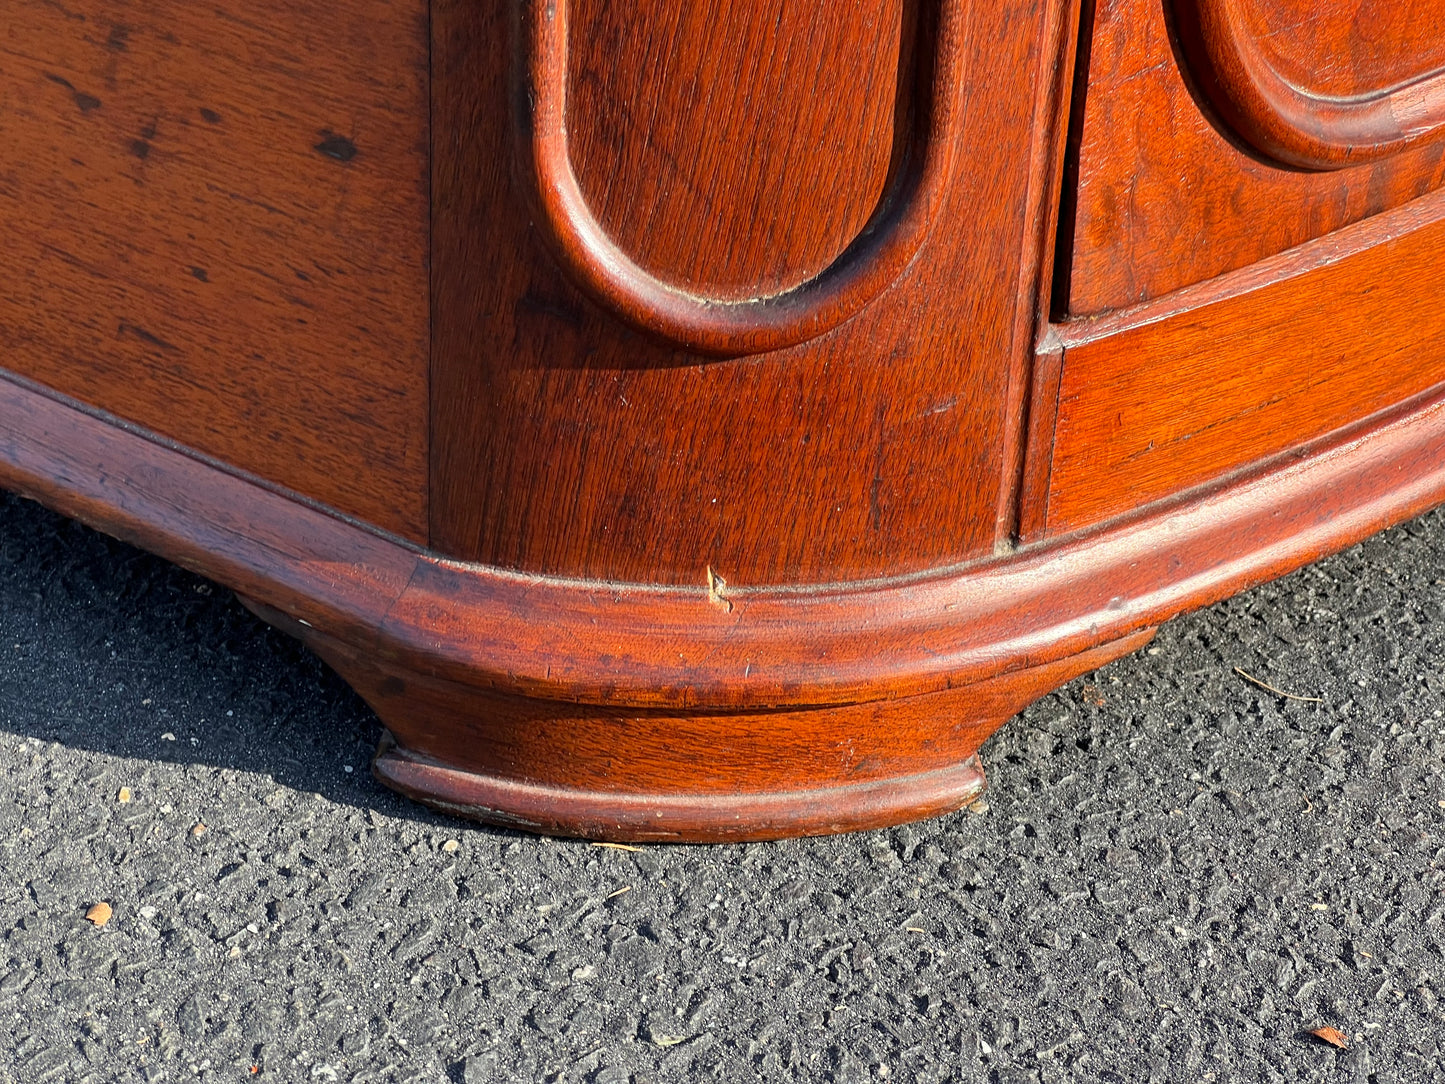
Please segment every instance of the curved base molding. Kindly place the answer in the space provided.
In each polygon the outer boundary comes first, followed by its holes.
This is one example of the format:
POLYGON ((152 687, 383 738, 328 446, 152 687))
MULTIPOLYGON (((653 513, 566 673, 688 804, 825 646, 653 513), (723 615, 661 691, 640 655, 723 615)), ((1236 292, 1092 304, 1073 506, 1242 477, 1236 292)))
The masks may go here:
POLYGON ((381 746, 372 768, 385 785, 434 808, 471 819, 530 832, 620 842, 744 842, 826 834, 881 827, 955 811, 978 798, 986 788, 985 776, 977 754, 953 767, 903 778, 818 789, 738 796, 584 791, 461 771, 432 761, 387 739, 381 746))
POLYGON ((970 759, 995 727, 1037 697, 1145 642, 1160 621, 1298 567, 1445 499, 1445 403, 1437 392, 1209 489, 1185 494, 1094 530, 928 577, 787 591, 729 591, 725 606, 704 587, 664 589, 522 576, 442 559, 348 521, 11 378, 0 378, 0 483, 236 589, 262 616, 302 638, 369 700, 395 739, 376 761, 382 780, 439 807, 515 827, 609 839, 755 839, 879 826, 956 808, 976 795, 982 779, 970 759))
POLYGON ((357 690, 389 728, 372 768, 380 781, 428 805, 485 822, 542 833, 608 840, 667 842, 751 841, 875 828, 950 812, 974 800, 985 786, 976 750, 993 731, 1039 696, 1148 642, 1153 628, 1040 667, 1022 669, 958 689, 916 697, 816 708, 736 713, 625 710, 501 695, 407 671, 365 656, 252 600, 243 600, 258 616, 299 637, 357 690))

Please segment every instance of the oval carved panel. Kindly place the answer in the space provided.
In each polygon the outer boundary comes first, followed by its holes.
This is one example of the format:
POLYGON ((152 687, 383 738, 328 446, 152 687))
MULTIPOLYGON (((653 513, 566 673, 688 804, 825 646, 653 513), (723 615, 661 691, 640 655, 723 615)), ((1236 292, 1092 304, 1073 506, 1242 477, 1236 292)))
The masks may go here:
POLYGON ((642 267, 683 289, 734 299, 786 290, 814 276, 836 258, 866 222, 887 186, 902 111, 911 107, 912 87, 899 87, 900 64, 916 36, 900 0, 859 0, 856 25, 825 5, 716 0, 655 4, 601 0, 569 0, 567 124, 571 162, 580 187, 601 227, 642 267))
POLYGON ((562 266, 581 289, 636 327, 698 353, 739 355, 778 349, 816 337, 855 314, 903 273, 928 235, 951 176, 962 109, 960 72, 966 0, 858 0, 848 20, 809 3, 767 7, 727 0, 677 5, 610 4, 592 0, 526 0, 519 4, 519 155, 537 222, 562 266))
POLYGON ((1418 0, 1408 4, 1393 0, 1172 0, 1179 41, 1197 84, 1221 119, 1247 144, 1277 163, 1309 170, 1332 170, 1384 158, 1420 142, 1445 136, 1445 0, 1418 0))

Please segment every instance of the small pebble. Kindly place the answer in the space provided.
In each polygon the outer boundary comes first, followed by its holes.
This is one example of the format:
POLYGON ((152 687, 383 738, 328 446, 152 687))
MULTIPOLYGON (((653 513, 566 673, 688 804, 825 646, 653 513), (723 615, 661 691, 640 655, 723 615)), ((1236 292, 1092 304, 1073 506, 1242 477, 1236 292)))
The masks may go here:
POLYGON ((123 786, 119 790, 117 797, 117 801, 122 804, 130 803, 133 797, 131 789, 123 786))
POLYGON ((97 927, 102 927, 107 924, 113 914, 113 910, 110 904, 104 901, 100 901, 91 906, 86 913, 85 918, 97 927))

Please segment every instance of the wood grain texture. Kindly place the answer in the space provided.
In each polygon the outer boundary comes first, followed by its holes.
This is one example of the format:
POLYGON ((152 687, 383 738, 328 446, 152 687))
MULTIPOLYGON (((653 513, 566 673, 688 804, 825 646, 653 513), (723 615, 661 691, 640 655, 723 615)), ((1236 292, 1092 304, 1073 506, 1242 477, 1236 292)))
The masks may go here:
POLYGON ((964 771, 938 782, 942 766, 1020 703, 1119 647, 1125 649, 1161 620, 1312 560, 1445 499, 1445 400, 1438 396, 1212 494, 1067 541, 1042 544, 979 568, 832 592, 749 592, 725 611, 701 591, 629 589, 519 576, 437 559, 297 502, 11 378, 0 379, 0 482, 225 583, 322 648, 368 694, 409 747, 408 766, 383 757, 382 777, 448 809, 559 831, 634 837, 640 811, 675 813, 674 830, 716 835, 826 830, 919 815, 966 793, 964 771), (853 757, 848 735, 880 756, 897 758, 881 765, 853 757), (691 774, 665 770, 684 756, 691 774))
POLYGON ((984 780, 973 754, 992 732, 1037 697, 1150 641, 1153 629, 1050 663, 930 695, 814 709, 737 713, 630 711, 492 695, 387 666, 262 607, 257 612, 303 640, 356 688, 386 723, 399 748, 384 748, 374 769, 383 781, 451 812, 527 830, 599 838, 689 842, 779 838, 874 828, 952 811, 979 795, 984 780))
POLYGON ((0 484, 207 575, 381 663, 485 692, 578 704, 688 712, 729 712, 856 703, 938 692, 1056 660, 1123 637, 1324 556, 1445 499, 1445 402, 1437 396, 1231 484, 1222 490, 1074 538, 1042 543, 975 567, 824 591, 750 590, 719 607, 702 588, 647 589, 526 576, 438 559, 304 505, 7 378, 0 378, 0 484))
POLYGON ((996 521, 995 551, 1004 553, 1029 535, 1032 525, 1022 520, 1030 508, 1027 491, 1032 476, 1030 460, 1040 458, 1039 435, 1051 436, 1054 418, 1051 409, 1042 427, 1037 415, 1039 378, 1049 380, 1049 359, 1042 374, 1038 365, 1046 350, 1036 344, 1047 334, 1051 311, 1056 255, 1064 246, 1059 243, 1061 194, 1068 181, 1065 168, 1079 30, 1079 6, 1068 4, 1046 10, 1039 76, 1035 89, 1034 133, 1025 206, 1026 220, 1033 229, 1025 237, 1025 253, 1016 290, 1012 364, 1005 398, 1004 461, 1010 483, 1001 488, 996 521))
MULTIPOLYGON (((498 147, 511 146, 516 116, 507 108, 512 36, 509 4, 440 0, 434 7, 434 124, 442 133, 434 164, 433 542, 450 556, 538 574, 656 584, 702 584, 709 565, 732 585, 811 584, 930 569, 993 552, 1002 491, 1013 487, 1016 462, 1006 443, 1007 387, 1027 361, 1030 344, 1016 325, 1018 283, 1033 229, 1026 210, 1035 104, 1034 81, 1053 4, 970 5, 959 71, 969 72, 955 154, 968 168, 948 190, 936 229, 902 277, 855 318, 803 346, 741 359, 710 360, 663 346, 597 306, 571 284, 525 214, 529 199, 498 147)), ((632 103, 659 146, 698 123, 670 109, 666 85, 636 76, 660 101, 632 103)), ((788 183, 831 193, 837 154, 826 144, 800 152, 779 175, 788 183)), ((677 163, 703 187, 743 167, 709 150, 677 163)), ((635 23, 649 33, 620 58, 630 64, 668 53, 664 19, 635 23)), ((730 184, 717 195, 738 205, 714 210, 717 222, 748 222, 753 188, 730 184)), ((844 80, 835 90, 861 110, 877 88, 844 80)), ((811 85, 807 67, 782 69, 796 94, 811 85)), ((874 154, 891 153, 894 130, 878 129, 874 154)), ((705 63, 695 51, 671 60, 680 72, 705 63)), ((852 8, 837 8, 828 17, 845 26, 852 8)), ((668 229, 692 234, 688 222, 668 220, 668 229)), ((706 61, 738 69, 745 57, 706 61)), ((711 45, 728 54, 728 38, 711 45)))
POLYGON ((1245 141, 1274 161, 1306 169, 1334 169, 1388 157, 1415 143, 1445 135, 1445 4, 1438 0, 1403 5, 1386 0, 1173 0, 1178 40, 1209 103, 1245 141))
MULTIPOLYGON (((1 164, 0 482, 230 585, 259 613, 307 641, 373 704, 395 738, 375 766, 387 783, 445 808, 514 826, 613 838, 756 838, 874 826, 952 808, 978 792, 977 744, 1030 699, 1144 641, 1162 620, 1303 564, 1445 499, 1445 319, 1432 285, 1445 270, 1445 210, 1435 146, 1393 148, 1376 163, 1311 175, 1265 163, 1216 106, 1224 85, 1186 84, 1173 46, 1210 32, 1134 0, 1085 5, 1079 23, 1063 0, 858 0, 834 9, 709 0, 694 10, 653 0, 433 0, 332 9, 195 9, 167 0, 122 23, 123 0, 17 1, 1 21, 0 131, 18 150, 1 164), (881 253, 921 214, 919 230, 860 305, 838 294, 798 325, 769 314, 881 253)), ((1433 55, 1409 19, 1358 27, 1343 2, 1227 1, 1301 94, 1392 98, 1433 55)))
POLYGON ((954 766, 908 778, 760 795, 715 796, 620 794, 589 792, 460 771, 401 747, 385 744, 373 762, 373 772, 383 784, 443 812, 522 831, 622 842, 747 842, 875 829, 954 811, 980 797, 987 783, 977 754, 954 766))
POLYGON ((1095 658, 1080 653, 1146 633, 1158 622, 1319 557, 1445 498, 1445 401, 1437 396, 1214 493, 1063 542, 1043 544, 976 568, 830 591, 746 591, 720 601, 697 589, 641 589, 517 575, 436 558, 293 500, 13 378, 0 379, 0 483, 222 581, 319 647, 372 701, 411 752, 378 765, 384 779, 450 809, 555 831, 640 837, 642 815, 676 815, 668 829, 696 838, 849 828, 926 813, 967 795, 966 771, 938 778, 1007 714, 1095 658))
POLYGON ((1039 541, 1047 534, 1050 485, 1058 414, 1060 386, 1064 357, 1064 348, 1055 328, 1047 327, 1041 337, 1032 368, 1026 449, 1017 499, 1017 540, 1025 544, 1039 541))
POLYGON ((281 486, 418 542, 427 538, 427 45, 424 1, 357 0, 341 19, 331 9, 266 0, 198 5, 169 0, 139 5, 118 0, 9 0, 0 17, 0 364, 281 486))
POLYGON ((998 727, 1036 698, 1149 642, 1154 629, 1064 659, 933 695, 811 710, 722 715, 624 712, 488 696, 399 673, 387 673, 300 628, 301 637, 356 687, 393 730, 399 749, 384 749, 374 768, 382 781, 451 812, 534 831, 602 838, 680 842, 758 840, 875 828, 952 811, 979 796, 984 780, 974 752, 998 727))
MULTIPOLYGON (((901 85, 899 133, 864 129, 856 134, 861 166, 897 147, 891 183, 835 260, 802 281, 779 287, 760 269, 741 287, 719 294, 698 284, 661 277, 637 262, 596 217, 572 165, 568 92, 572 62, 569 0, 533 0, 520 6, 519 51, 526 82, 513 96, 524 104, 517 143, 519 165, 539 228, 570 280, 615 316, 679 348, 723 356, 756 354, 804 343, 854 317, 906 270, 934 228, 952 179, 962 115, 965 0, 944 0, 921 22, 931 40, 926 61, 912 57, 897 67, 891 82, 901 85), (906 93, 915 82, 923 84, 917 109, 906 93)), ((649 246, 685 252, 687 266, 732 264, 731 253, 753 251, 768 225, 754 191, 735 174, 773 166, 786 196, 796 171, 767 150, 768 132, 784 131, 793 158, 820 172, 828 167, 817 147, 833 148, 792 117, 768 118, 748 96, 734 93, 726 99, 704 99, 717 108, 713 137, 688 162, 705 166, 682 185, 675 162, 646 188, 654 207, 664 192, 694 188, 714 193, 697 217, 666 219, 646 214, 649 246), (729 127, 751 132, 751 149, 728 137, 729 127)), ((676 23, 664 21, 647 40, 665 58, 704 70, 770 67, 774 83, 792 77, 803 97, 820 76, 816 71, 798 70, 788 49, 755 53, 747 33, 716 48, 717 38, 678 37, 676 23)), ((665 84, 638 91, 652 122, 634 136, 646 147, 695 141, 698 88, 679 95, 665 84)), ((871 51, 875 34, 867 19, 840 20, 832 9, 812 9, 814 29, 830 30, 855 53, 871 51)), ((791 219, 829 233, 834 215, 816 191, 811 201, 793 201, 791 219)), ((868 106, 867 86, 859 93, 831 96, 827 101, 868 106)), ((612 55, 608 71, 628 79, 627 59, 612 55)), ((632 69, 649 75, 654 62, 646 55, 632 58, 632 69)), ((789 29, 769 16, 761 22, 775 35, 789 29)), ((608 172, 609 189, 625 184, 627 173, 608 172)), ((837 123, 833 109, 810 109, 820 120, 837 123)))
POLYGON ((1356 0, 1328 2, 1305 0, 1170 0, 1178 7, 1214 7, 1227 14, 1231 26, 1253 35, 1278 73, 1300 90, 1322 98, 1370 98, 1388 93, 1394 88, 1417 84, 1445 66, 1445 36, 1440 35, 1445 8, 1438 0, 1419 0, 1406 6, 1389 0, 1356 0))
MULTIPOLYGON (((1072 137, 1075 181, 1065 203, 1066 249, 1060 256, 1055 316, 1094 315, 1129 306, 1254 263, 1435 190, 1445 181, 1445 142, 1431 140, 1377 161, 1325 173, 1305 172, 1267 161, 1232 131, 1203 87, 1189 83, 1173 46, 1164 4, 1151 0, 1100 0, 1088 6, 1088 75, 1075 86, 1078 122, 1072 137)), ((1351 68, 1350 49, 1370 49, 1370 27, 1351 25, 1344 15, 1358 5, 1330 1, 1299 8, 1299 27, 1277 36, 1286 42, 1308 42, 1311 26, 1328 33, 1333 50, 1315 57, 1314 71, 1327 74, 1351 68)), ((1431 22, 1401 24, 1409 42, 1385 41, 1390 49, 1412 42, 1423 49, 1427 66, 1438 39, 1431 22)), ((1381 77, 1388 62, 1380 59, 1360 61, 1359 86, 1381 77)), ((1404 49, 1391 64, 1397 73, 1421 61, 1404 49)), ((1324 90, 1340 87, 1339 76, 1324 74, 1316 82, 1324 90)))
POLYGON ((1445 276, 1445 194, 1436 194, 1250 268, 1103 320, 1081 321, 1058 328, 1064 352, 1045 517, 1051 534, 1077 529, 1206 482, 1344 426, 1445 382, 1445 308, 1418 285, 1445 276))
POLYGON ((738 299, 776 293, 816 276, 857 236, 884 195, 897 156, 907 149, 916 101, 916 49, 933 50, 933 27, 918 27, 918 3, 899 0, 857 0, 847 6, 847 19, 821 5, 760 5, 747 0, 711 0, 685 5, 564 0, 570 26, 566 121, 577 179, 603 230, 650 272, 693 293, 738 299))

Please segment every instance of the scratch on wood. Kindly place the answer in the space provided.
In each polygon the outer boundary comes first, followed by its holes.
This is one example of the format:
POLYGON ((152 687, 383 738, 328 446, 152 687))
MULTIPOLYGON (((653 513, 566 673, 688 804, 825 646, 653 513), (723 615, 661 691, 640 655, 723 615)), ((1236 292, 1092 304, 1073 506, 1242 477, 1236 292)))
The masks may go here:
POLYGON ((732 612, 733 608, 732 602, 726 598, 725 592, 727 585, 725 580, 714 572, 710 565, 706 567, 707 593, 708 601, 714 605, 721 607, 727 612, 732 612))

